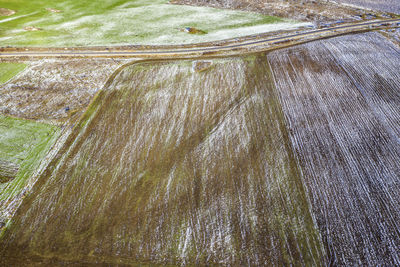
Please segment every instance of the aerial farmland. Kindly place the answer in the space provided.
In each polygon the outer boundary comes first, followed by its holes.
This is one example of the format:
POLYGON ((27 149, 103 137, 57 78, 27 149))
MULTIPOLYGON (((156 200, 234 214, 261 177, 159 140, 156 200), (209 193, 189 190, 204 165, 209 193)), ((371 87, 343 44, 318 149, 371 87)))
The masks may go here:
POLYGON ((232 0, 132 0, 82 1, 0 0, 0 266, 215 266, 400 266, 400 4, 396 1, 340 0, 336 1, 232 0))

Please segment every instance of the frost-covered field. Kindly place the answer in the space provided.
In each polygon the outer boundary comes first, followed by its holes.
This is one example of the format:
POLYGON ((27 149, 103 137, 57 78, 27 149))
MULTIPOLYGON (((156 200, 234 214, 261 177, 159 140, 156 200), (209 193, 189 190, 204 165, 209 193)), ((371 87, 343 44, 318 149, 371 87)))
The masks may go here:
POLYGON ((400 14, 400 2, 397 0, 334 0, 340 3, 350 4, 353 5, 371 9, 400 14))
POLYGON ((400 264, 400 234, 398 230, 400 226, 400 93, 400 52, 394 45, 378 34, 370 33, 315 42, 297 47, 274 52, 268 56, 273 71, 290 134, 291 142, 304 175, 304 180, 324 242, 331 259, 341 266, 374 266, 378 265, 395 266, 400 264))
POLYGON ((167 0, 138 1, 140 0, 125 1, 110 0, 97 5, 93 0, 43 1, 34 1, 0 0, 0 7, 5 7, 17 11, 14 15, 7 17, 0 17, 0 46, 74 46, 132 44, 170 44, 204 42, 282 29, 291 29, 305 24, 290 20, 267 16, 255 13, 202 7, 196 7, 177 5, 170 5, 167 0), (203 35, 191 34, 180 31, 183 27, 196 27, 208 33, 203 35), (49 6, 62 12, 56 13, 48 11, 49 6), (35 27, 36 31, 28 31, 26 27, 35 27))
POLYGON ((41 265, 77 263, 137 264, 142 262, 154 264, 285 266, 400 266, 400 142, 400 55, 398 47, 377 33, 367 33, 318 41, 282 50, 240 58, 216 59, 195 66, 206 66, 202 72, 195 72, 191 61, 172 61, 143 63, 125 67, 99 94, 81 119, 24 201, 0 239, 0 258, 6 267, 34 261, 41 265))

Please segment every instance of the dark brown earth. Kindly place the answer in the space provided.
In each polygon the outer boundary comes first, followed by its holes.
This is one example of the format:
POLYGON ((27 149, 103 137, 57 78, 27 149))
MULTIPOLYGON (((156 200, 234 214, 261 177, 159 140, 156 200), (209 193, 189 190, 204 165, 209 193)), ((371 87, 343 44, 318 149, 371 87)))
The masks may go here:
POLYGON ((54 13, 60 13, 63 11, 61 10, 60 10, 52 8, 46 8, 47 11, 54 13))
POLYGON ((203 72, 192 72, 193 61, 170 61, 132 65, 122 70, 98 96, 47 170, 24 201, 0 242, 0 258, 5 265, 33 262, 40 264, 62 263, 121 264, 135 265, 139 263, 204 265, 208 264, 269 266, 273 265, 316 266, 396 266, 400 264, 400 224, 400 143, 400 92, 400 54, 398 48, 376 32, 324 40, 250 57, 213 59, 213 67, 203 72))

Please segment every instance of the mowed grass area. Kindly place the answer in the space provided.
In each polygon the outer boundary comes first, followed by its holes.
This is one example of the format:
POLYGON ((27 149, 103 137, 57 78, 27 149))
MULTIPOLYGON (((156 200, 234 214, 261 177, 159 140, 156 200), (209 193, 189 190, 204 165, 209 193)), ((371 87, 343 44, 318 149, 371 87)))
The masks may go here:
POLYGON ((20 72, 25 69, 27 65, 26 64, 18 63, 0 63, 0 85, 8 81, 15 76, 20 72))
POLYGON ((250 34, 297 27, 304 24, 276 17, 266 16, 256 13, 201 7, 197 7, 168 4, 168 0, 153 0, 149 1, 139 0, 107 0, 103 1, 83 0, 69 0, 63 1, 51 0, 47 1, 35 0, 0 0, 0 7, 18 11, 13 16, 0 16, 0 46, 75 46, 98 45, 127 44, 166 44, 189 43, 217 40, 250 34), (192 35, 179 30, 184 27, 196 27, 208 33, 204 35, 192 35), (25 27, 34 27, 40 29, 36 31, 28 31, 25 27), (53 12, 47 9, 52 8, 53 12))
POLYGON ((35 170, 39 165, 41 161, 51 146, 59 135, 60 129, 55 126, 37 122, 9 117, 0 115, 0 160, 11 162, 20 166, 16 178, 6 183, 0 183, 0 202, 19 194, 24 187, 35 170))

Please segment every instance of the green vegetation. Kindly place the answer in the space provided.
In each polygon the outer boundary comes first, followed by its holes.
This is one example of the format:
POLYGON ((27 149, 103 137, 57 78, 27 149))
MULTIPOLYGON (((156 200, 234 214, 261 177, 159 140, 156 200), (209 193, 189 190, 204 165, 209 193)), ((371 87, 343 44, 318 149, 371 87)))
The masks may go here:
POLYGON ((275 29, 292 28, 300 25, 291 21, 255 13, 211 8, 174 5, 168 4, 168 0, 154 0, 150 1, 136 0, 131 1, 123 0, 94 1, 90 0, 69 0, 63 1, 51 0, 47 1, 33 0, 0 0, 0 7, 6 8, 17 11, 13 16, 0 16, 0 38, 1 46, 71 46, 126 44, 160 44, 189 43, 215 40, 268 31, 275 29), (179 30, 185 27, 195 27, 208 33, 204 35, 190 35, 179 30), (232 31, 233 28, 240 31, 232 31), (275 24, 272 28, 270 24, 275 24))
POLYGON ((65 262, 99 262, 130 265, 142 262, 199 265, 213 264, 238 265, 243 262, 256 266, 260 260, 266 265, 323 265, 324 253, 317 229, 313 222, 302 182, 301 174, 291 150, 283 114, 266 56, 241 58, 213 60, 213 71, 193 72, 193 61, 168 61, 136 64, 125 67, 105 89, 100 92, 58 153, 60 157, 54 159, 23 203, 0 239, 4 248, 0 254, 11 265, 17 265, 19 260, 27 262, 33 257, 46 263, 46 259, 59 259, 65 262), (118 255, 110 248, 118 243, 118 255))
POLYGON ((16 63, 0 63, 0 85, 8 81, 15 76, 20 72, 23 70, 24 70, 27 65, 26 64, 16 63))
POLYGON ((59 134, 59 128, 51 125, 20 119, 13 118, 0 115, 0 160, 10 162, 19 166, 20 166, 19 170, 15 179, 7 183, 0 184, 0 201, 10 198, 20 193, 28 181, 28 179, 39 165, 41 161, 51 146, 55 141, 59 134))

